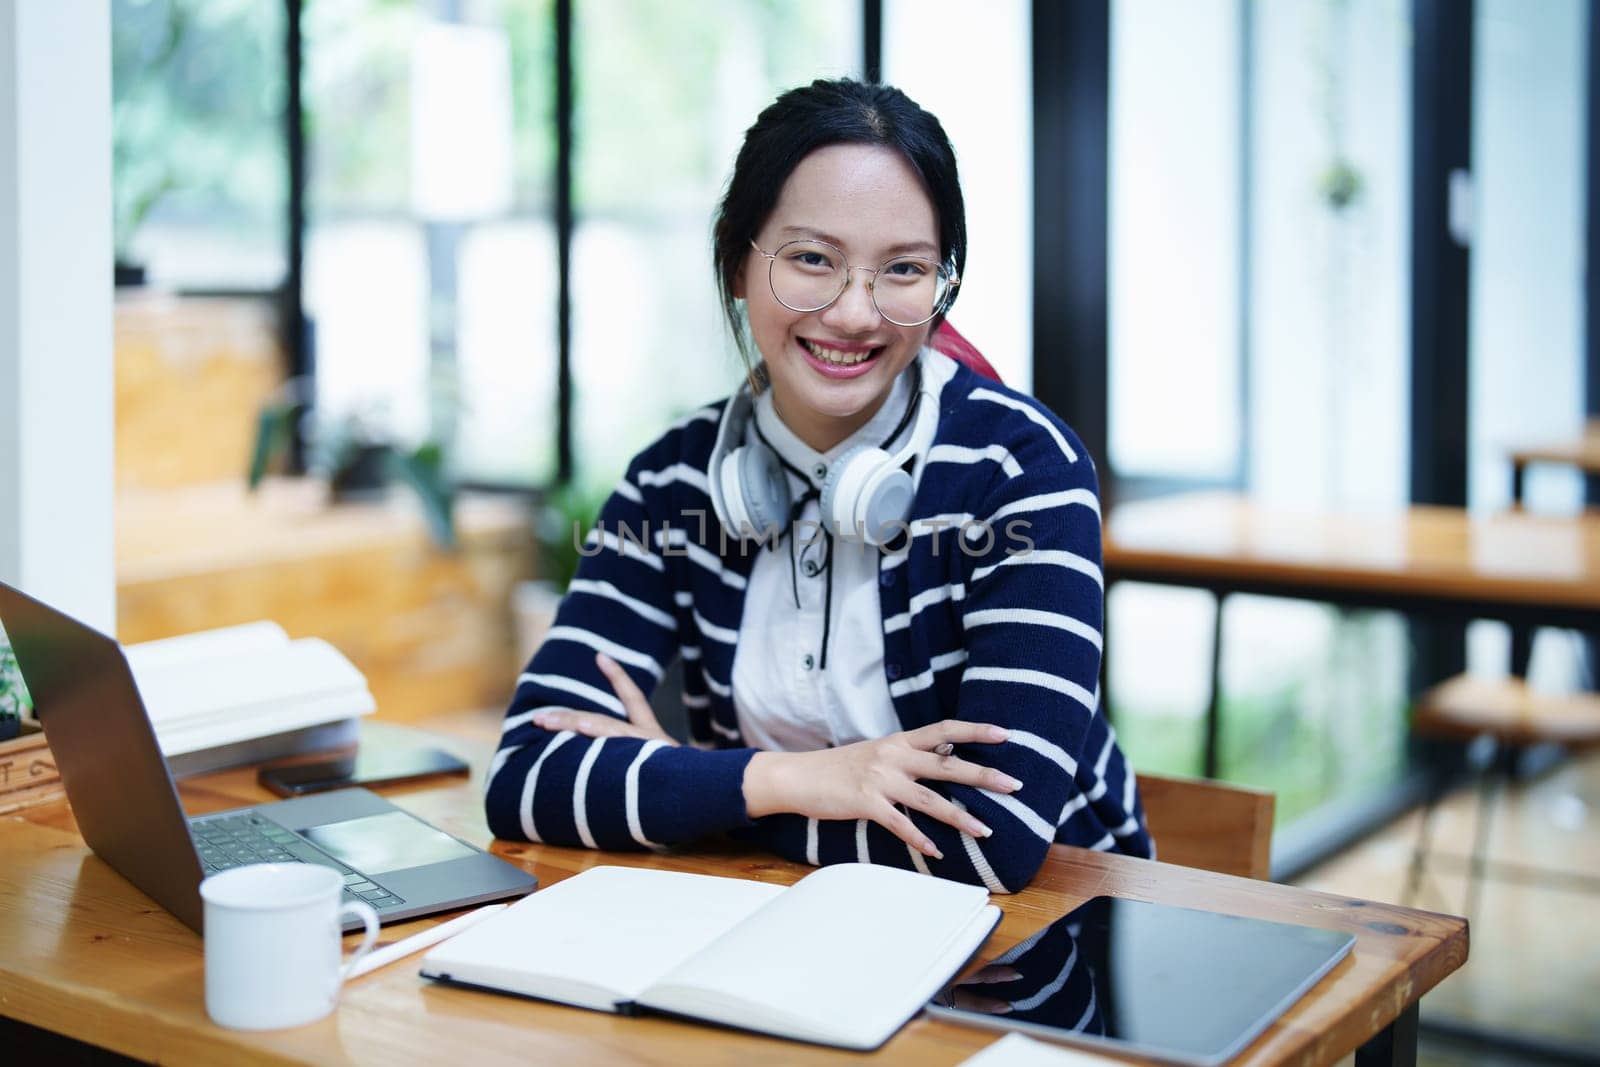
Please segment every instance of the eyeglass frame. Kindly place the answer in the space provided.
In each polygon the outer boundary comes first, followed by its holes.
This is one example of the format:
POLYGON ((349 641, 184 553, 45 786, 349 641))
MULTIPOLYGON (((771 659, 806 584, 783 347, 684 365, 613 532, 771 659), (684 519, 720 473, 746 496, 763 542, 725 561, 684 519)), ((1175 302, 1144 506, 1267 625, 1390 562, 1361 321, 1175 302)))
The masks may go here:
POLYGON ((776 300, 787 309, 804 315, 825 310, 833 305, 848 289, 854 270, 866 270, 873 278, 866 284, 869 297, 875 311, 887 322, 903 328, 913 328, 930 322, 948 308, 955 290, 962 283, 959 274, 944 263, 919 256, 905 255, 891 256, 876 267, 853 266, 848 261, 843 250, 828 242, 810 238, 796 238, 785 242, 772 252, 765 251, 750 237, 749 242, 752 249, 768 260, 769 289, 776 300), (823 246, 836 252, 844 266, 845 281, 831 299, 815 308, 797 308, 787 303, 778 295, 772 274, 777 259, 782 250, 794 244, 811 244, 823 246), (947 288, 927 317, 915 323, 900 323, 888 318, 876 301, 875 280, 880 271, 889 264, 906 259, 917 260, 933 264, 936 271, 947 275, 947 288))

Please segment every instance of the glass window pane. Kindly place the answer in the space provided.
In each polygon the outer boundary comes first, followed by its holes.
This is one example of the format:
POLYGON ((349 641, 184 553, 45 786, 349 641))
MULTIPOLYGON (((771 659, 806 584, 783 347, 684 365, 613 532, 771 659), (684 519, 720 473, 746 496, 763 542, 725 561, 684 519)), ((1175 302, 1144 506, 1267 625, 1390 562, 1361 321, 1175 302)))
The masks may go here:
POLYGON ((1236 0, 1121 0, 1113 4, 1111 25, 1109 386, 1110 465, 1118 474, 1232 478, 1239 454, 1240 114, 1240 24, 1236 0))
POLYGON ((113 6, 113 151, 116 254, 119 262, 145 267, 149 281, 168 288, 269 289, 282 283, 286 261, 286 170, 283 125, 285 41, 284 5, 244 0, 117 0, 113 6))
POLYGON ((1356 0, 1335 4, 1314 0, 1248 5, 1254 21, 1250 330, 1251 489, 1277 502, 1302 506, 1396 507, 1409 499, 1410 47, 1408 7, 1388 0, 1356 0))
POLYGON ((317 411, 325 426, 344 416, 358 417, 371 428, 402 440, 421 440, 428 429, 428 382, 426 249, 418 229, 407 220, 353 219, 322 222, 310 229, 306 243, 305 300, 307 314, 315 324, 317 411))
POLYGON ((664 431, 672 418, 728 393, 743 378, 742 366, 723 326, 711 266, 710 221, 744 131, 780 90, 818 78, 858 72, 860 5, 852 0, 769 5, 730 0, 668 6, 648 0, 592 0, 576 6, 577 152, 575 197, 578 215, 573 252, 575 448, 580 478, 604 484, 614 480, 634 452, 664 431))
MULTIPOLYGON (((1517 445, 1577 438, 1583 423, 1584 238, 1585 180, 1586 7, 1582 0, 1550 0, 1532 5, 1506 0, 1480 0, 1475 7, 1473 133, 1474 221, 1470 290, 1470 503, 1475 509, 1494 510, 1510 504, 1509 450, 1517 445)), ((1527 486, 1529 506, 1568 512, 1582 505, 1581 481, 1575 470, 1534 467, 1527 486)))
POLYGON ((356 413, 402 443, 445 441, 456 473, 466 479, 532 484, 553 474, 555 437, 555 245, 551 220, 553 147, 553 15, 550 0, 465 0, 441 15, 440 5, 369 0, 320 0, 305 13, 309 159, 306 306, 314 324, 318 406, 326 420, 356 413))
POLYGON ((950 321, 981 351, 1009 386, 1028 392, 1032 381, 1032 105, 1030 5, 1022 0, 1006 0, 978 5, 952 0, 890 0, 884 5, 883 77, 939 118, 956 151, 965 201, 969 242, 967 268, 950 321), (960 63, 928 62, 928 57, 946 54, 952 41, 960 41, 960 63))

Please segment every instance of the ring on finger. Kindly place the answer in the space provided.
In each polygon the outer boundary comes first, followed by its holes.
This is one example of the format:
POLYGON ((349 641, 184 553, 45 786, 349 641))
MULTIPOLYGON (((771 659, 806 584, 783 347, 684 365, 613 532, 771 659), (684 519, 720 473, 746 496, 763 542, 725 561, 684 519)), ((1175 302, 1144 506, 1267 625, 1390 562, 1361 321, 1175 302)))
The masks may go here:
POLYGON ((944 742, 935 746, 932 753, 940 757, 947 757, 952 755, 954 750, 954 744, 950 742, 944 742))

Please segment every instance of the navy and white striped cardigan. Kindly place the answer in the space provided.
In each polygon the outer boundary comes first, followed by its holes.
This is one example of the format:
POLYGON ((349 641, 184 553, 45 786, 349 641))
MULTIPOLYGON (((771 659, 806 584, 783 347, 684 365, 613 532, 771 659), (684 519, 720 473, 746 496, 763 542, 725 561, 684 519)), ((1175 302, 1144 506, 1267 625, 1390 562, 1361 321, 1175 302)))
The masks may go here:
POLYGON ((589 550, 544 642, 519 680, 485 790, 488 822, 495 836, 609 849, 661 848, 723 831, 758 842, 784 857, 816 864, 859 860, 907 867, 1009 893, 1028 884, 1054 841, 1148 857, 1153 852, 1134 778, 1098 705, 1103 597, 1099 508, 1093 464, 1070 429, 1038 402, 959 367, 939 393, 939 423, 918 478, 908 549, 884 555, 879 568, 885 671, 896 713, 906 730, 950 718, 997 723, 1009 731, 1008 742, 957 746, 960 757, 1002 770, 1025 784, 1011 796, 945 781, 924 783, 971 811, 994 832, 977 840, 915 810, 908 814, 937 845, 944 859, 928 859, 875 823, 781 814, 749 819, 741 782, 755 749, 742 745, 729 685, 740 628, 762 624, 743 615, 747 582, 758 547, 723 535, 707 494, 706 470, 725 400, 687 417, 634 459, 589 536, 589 550), (593 660, 596 650, 613 657, 648 694, 676 655, 684 660, 684 693, 694 745, 548 732, 530 722, 535 711, 552 707, 625 714, 593 660), (958 526, 972 519, 990 523, 992 539, 971 530, 962 546, 958 526))

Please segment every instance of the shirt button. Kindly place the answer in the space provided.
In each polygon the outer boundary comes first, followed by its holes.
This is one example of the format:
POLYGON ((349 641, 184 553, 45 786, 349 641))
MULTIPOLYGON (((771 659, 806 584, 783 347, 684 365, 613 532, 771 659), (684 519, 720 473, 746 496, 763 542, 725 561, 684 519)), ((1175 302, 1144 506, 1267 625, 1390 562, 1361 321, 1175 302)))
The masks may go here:
POLYGON ((815 478, 821 480, 826 478, 828 470, 826 463, 817 462, 812 469, 812 473, 815 478))
POLYGON ((896 580, 896 570, 883 570, 880 574, 880 585, 886 588, 893 586, 896 580))
POLYGON ((802 565, 802 572, 808 577, 812 577, 816 576, 820 569, 818 564, 813 560, 808 559, 802 565))
POLYGON ((900 679, 902 673, 900 665, 896 663, 888 663, 886 666, 886 675, 891 682, 900 679))
POLYGON ((813 655, 808 653, 803 655, 801 662, 804 670, 809 671, 813 669, 815 662, 813 655))

